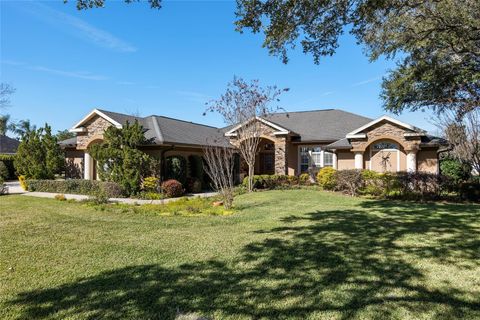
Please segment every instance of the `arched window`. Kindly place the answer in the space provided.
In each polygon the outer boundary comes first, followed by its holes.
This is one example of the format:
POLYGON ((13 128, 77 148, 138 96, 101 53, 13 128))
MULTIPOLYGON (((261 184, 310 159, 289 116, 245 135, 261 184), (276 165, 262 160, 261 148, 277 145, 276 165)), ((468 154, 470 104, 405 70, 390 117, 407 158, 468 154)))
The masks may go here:
POLYGON ((398 144, 391 142, 387 141, 384 141, 377 143, 373 145, 373 149, 376 150, 382 150, 386 149, 393 150, 398 150, 398 144))

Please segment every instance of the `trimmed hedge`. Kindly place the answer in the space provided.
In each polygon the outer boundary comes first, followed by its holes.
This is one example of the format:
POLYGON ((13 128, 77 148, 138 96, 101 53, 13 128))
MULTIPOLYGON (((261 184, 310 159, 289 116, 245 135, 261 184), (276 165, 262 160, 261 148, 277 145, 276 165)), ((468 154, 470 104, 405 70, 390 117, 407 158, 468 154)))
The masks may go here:
MULTIPOLYGON (((253 189, 276 189, 287 188, 292 186, 299 185, 299 177, 294 176, 282 175, 253 175, 253 189)), ((245 177, 243 181, 243 186, 248 187, 248 177, 245 177)))
POLYGON ((167 198, 179 197, 183 195, 184 194, 184 190, 182 184, 178 181, 173 179, 169 179, 171 180, 164 181, 161 186, 163 192, 167 198))
POLYGON ((89 180, 71 179, 73 180, 26 180, 28 191, 47 192, 63 194, 75 194, 95 196, 102 194, 106 195, 109 198, 116 198, 124 196, 124 192, 118 183, 89 180))
POLYGON ((0 154, 0 162, 2 162, 5 166, 8 171, 8 175, 5 178, 9 180, 12 180, 16 178, 15 169, 14 165, 15 155, 5 154, 0 154))

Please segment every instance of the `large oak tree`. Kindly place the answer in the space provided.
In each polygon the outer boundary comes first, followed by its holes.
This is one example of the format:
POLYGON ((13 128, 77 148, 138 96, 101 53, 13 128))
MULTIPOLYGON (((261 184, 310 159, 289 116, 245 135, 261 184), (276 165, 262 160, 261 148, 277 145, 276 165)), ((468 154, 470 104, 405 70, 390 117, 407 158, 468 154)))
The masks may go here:
MULTIPOLYGON (((304 52, 312 54, 315 63, 319 63, 322 57, 333 55, 339 45, 339 38, 347 30, 355 36, 359 43, 365 46, 367 54, 372 61, 381 56, 396 60, 398 64, 396 69, 392 70, 384 77, 381 94, 386 110, 398 113, 406 109, 413 110, 429 108, 441 113, 446 110, 453 110, 459 118, 480 106, 480 1, 476 0, 237 0, 237 16, 236 27, 239 32, 247 30, 264 35, 264 45, 272 55, 280 56, 284 62, 288 63, 288 50, 300 45, 304 52)), ((105 0, 76 0, 77 8, 82 9, 104 6, 105 0)), ((150 7, 161 8, 161 0, 149 0, 150 7)), ((127 4, 136 0, 126 0, 127 4)))

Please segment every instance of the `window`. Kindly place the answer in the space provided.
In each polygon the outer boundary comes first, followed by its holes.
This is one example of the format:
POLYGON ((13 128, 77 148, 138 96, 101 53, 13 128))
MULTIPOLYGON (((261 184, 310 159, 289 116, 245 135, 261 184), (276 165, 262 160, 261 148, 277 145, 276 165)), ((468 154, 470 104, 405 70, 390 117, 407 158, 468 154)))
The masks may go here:
POLYGON ((373 149, 375 150, 392 149, 398 149, 398 145, 394 143, 390 142, 386 142, 384 141, 382 142, 381 142, 374 144, 373 149))
POLYGON ((301 146, 303 147, 299 147, 300 159, 300 171, 303 173, 308 171, 309 167, 309 166, 316 167, 321 167, 323 164, 322 158, 323 156, 323 152, 320 147, 316 146, 301 146))
POLYGON ((324 154, 324 166, 333 166, 333 153, 325 151, 324 154))

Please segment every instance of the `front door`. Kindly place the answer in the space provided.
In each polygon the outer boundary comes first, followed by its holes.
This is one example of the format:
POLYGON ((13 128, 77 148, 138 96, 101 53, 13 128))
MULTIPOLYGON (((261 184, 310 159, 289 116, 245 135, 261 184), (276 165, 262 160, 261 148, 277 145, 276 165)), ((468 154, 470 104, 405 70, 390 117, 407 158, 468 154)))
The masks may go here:
POLYGON ((274 154, 272 153, 261 153, 260 156, 260 173, 263 174, 274 174, 274 154))

